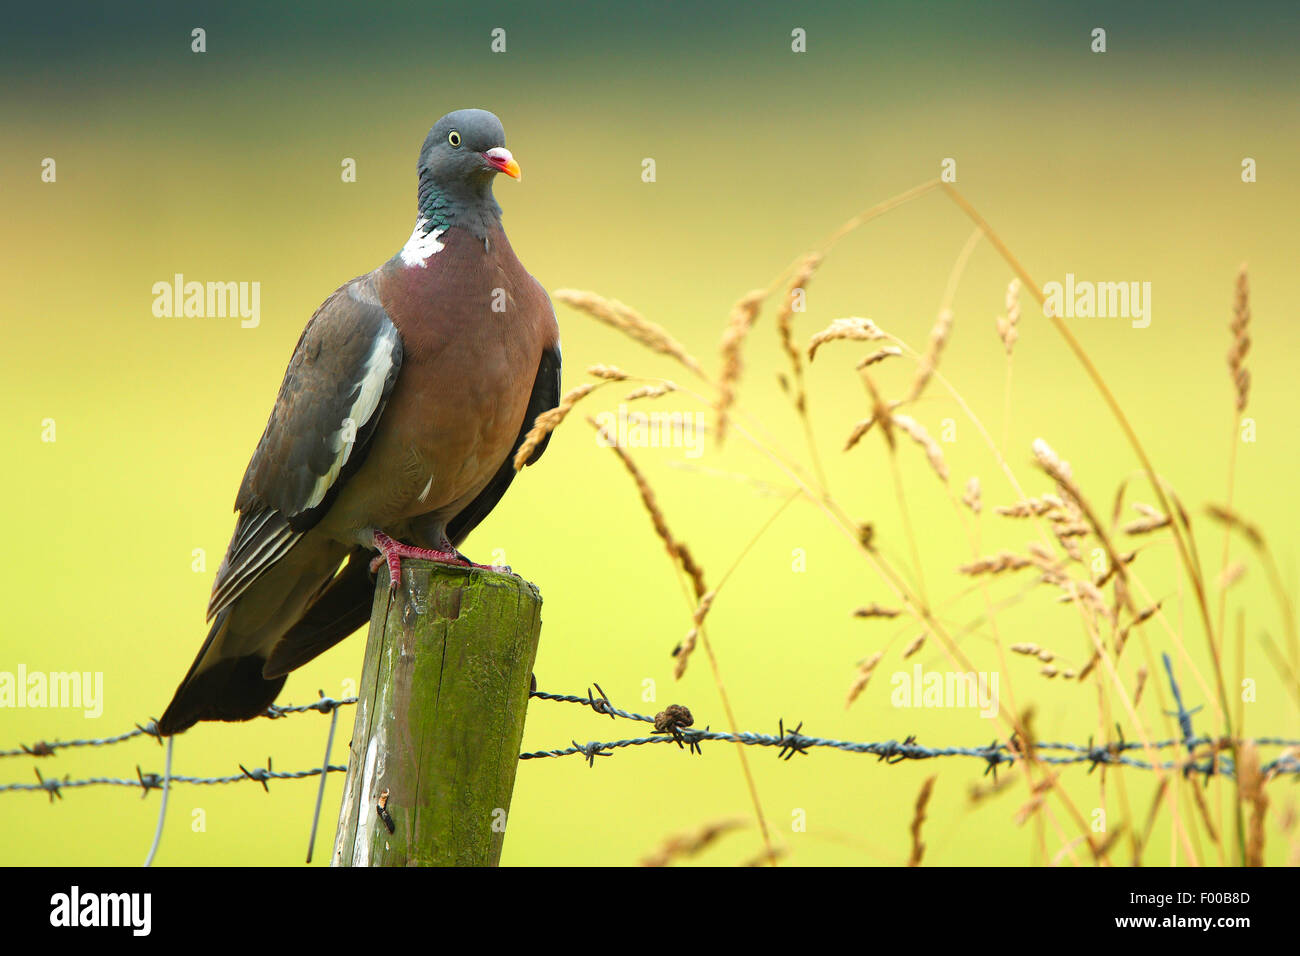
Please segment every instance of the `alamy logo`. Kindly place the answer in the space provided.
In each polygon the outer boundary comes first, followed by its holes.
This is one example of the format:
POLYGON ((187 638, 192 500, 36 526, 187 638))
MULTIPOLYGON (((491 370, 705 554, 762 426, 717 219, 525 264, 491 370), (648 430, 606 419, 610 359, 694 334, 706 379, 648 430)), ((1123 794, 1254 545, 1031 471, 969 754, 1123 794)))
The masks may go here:
POLYGON ((28 672, 25 664, 19 664, 16 672, 0 671, 0 708, 81 708, 87 718, 99 718, 103 711, 103 672, 28 672))
POLYGON ((162 281, 154 283, 151 290, 154 297, 152 308, 153 316, 161 318, 191 317, 196 318, 213 318, 240 317, 242 328, 256 328, 260 323, 260 282, 213 282, 185 281, 183 274, 176 273, 171 282, 162 281))
POLYGON ((51 898, 50 925, 56 927, 131 927, 134 936, 148 936, 151 931, 151 894, 147 892, 123 893, 82 893, 77 885, 73 885, 69 893, 56 893, 51 898))
POLYGON ((1095 282, 1084 280, 1076 281, 1074 273, 1067 273, 1065 284, 1053 281, 1045 284, 1043 290, 1045 296, 1044 315, 1066 318, 1131 318, 1133 328, 1147 328, 1151 321, 1151 282, 1095 282))
POLYGON ((999 708, 999 676, 997 672, 972 672, 938 671, 924 672, 918 662, 911 673, 899 670, 890 677, 894 688, 891 694, 892 706, 902 708, 920 707, 929 708, 978 708, 982 717, 991 718, 997 715, 999 708))
POLYGON ((603 411, 594 416, 602 431, 597 435, 597 443, 604 446, 620 445, 626 448, 683 448, 688 459, 702 456, 705 426, 703 413, 654 411, 649 412, 629 411, 626 403, 621 403, 617 412, 603 411))

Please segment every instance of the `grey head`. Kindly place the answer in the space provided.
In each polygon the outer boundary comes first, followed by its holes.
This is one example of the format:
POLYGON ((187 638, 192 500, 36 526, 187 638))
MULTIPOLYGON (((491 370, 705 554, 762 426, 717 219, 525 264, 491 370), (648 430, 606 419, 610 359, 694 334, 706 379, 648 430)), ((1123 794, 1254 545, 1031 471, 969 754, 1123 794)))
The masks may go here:
POLYGON ((481 237, 500 218, 500 212, 492 193, 492 182, 497 174, 503 172, 515 179, 520 177, 519 167, 505 146, 505 133, 501 122, 493 113, 479 109, 463 109, 448 113, 436 122, 423 143, 418 160, 420 216, 439 228, 460 225, 481 237))

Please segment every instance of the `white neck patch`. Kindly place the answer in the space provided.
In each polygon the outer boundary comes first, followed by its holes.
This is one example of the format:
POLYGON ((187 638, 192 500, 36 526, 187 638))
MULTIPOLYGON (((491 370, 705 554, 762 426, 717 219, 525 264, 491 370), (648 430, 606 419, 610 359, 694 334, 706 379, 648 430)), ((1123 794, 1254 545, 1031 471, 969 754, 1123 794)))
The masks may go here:
POLYGON ((424 229, 429 220, 421 217, 417 222, 412 233, 399 254, 405 266, 425 268, 427 260, 445 247, 439 240, 445 229, 435 229, 425 234, 424 229))

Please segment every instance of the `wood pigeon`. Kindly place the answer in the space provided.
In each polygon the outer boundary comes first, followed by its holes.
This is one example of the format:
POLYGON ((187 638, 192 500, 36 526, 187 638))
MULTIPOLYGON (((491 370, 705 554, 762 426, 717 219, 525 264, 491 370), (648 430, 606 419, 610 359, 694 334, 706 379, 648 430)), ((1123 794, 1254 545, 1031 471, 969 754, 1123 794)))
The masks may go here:
MULTIPOLYGON (((469 565, 457 547, 497 504, 515 476, 512 458, 539 414, 560 404, 559 328, 546 290, 523 268, 506 237, 491 186, 497 173, 521 177, 496 115, 468 108, 447 114, 431 129, 418 155, 418 221, 403 248, 383 266, 340 287, 319 308, 299 338, 266 427, 237 492, 237 525, 215 579, 207 615, 212 628, 157 727, 164 736, 181 732, 201 720, 243 721, 262 714, 278 695, 288 675, 366 623, 371 613, 374 569, 386 562, 395 588, 403 556, 469 565)), ((547 445, 544 439, 527 461, 536 462, 547 445)))

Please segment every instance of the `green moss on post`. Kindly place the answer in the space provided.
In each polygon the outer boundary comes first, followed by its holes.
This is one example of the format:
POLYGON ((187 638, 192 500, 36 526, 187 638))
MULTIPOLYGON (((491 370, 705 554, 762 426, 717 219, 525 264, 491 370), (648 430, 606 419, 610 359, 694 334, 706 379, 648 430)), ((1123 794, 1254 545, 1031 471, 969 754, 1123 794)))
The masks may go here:
POLYGON ((540 633, 541 596, 533 585, 514 575, 405 559, 402 586, 390 597, 387 574, 378 576, 333 861, 337 866, 481 866, 499 863, 522 738, 532 670, 540 633), (376 808, 387 789, 386 811, 395 828, 391 833, 376 808))

